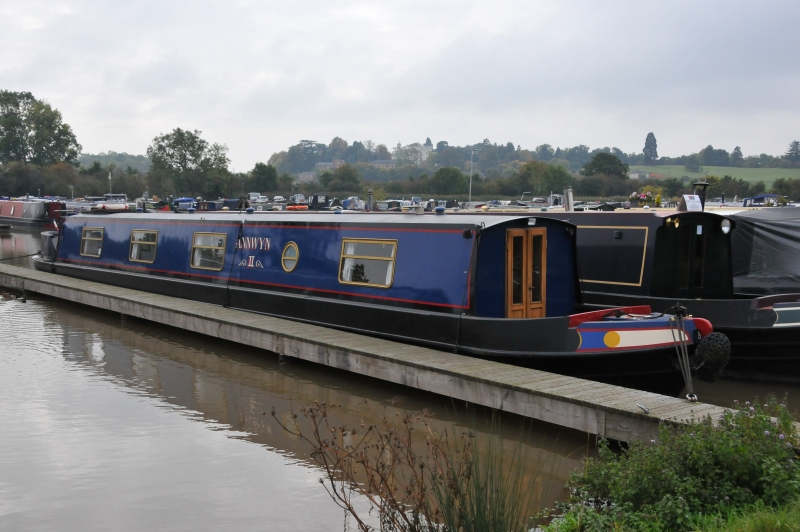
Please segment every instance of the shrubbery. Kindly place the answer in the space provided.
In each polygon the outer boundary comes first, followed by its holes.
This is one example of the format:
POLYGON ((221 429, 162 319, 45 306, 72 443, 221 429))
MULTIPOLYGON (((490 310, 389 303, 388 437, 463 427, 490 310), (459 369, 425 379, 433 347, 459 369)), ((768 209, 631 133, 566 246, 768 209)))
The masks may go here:
POLYGON ((788 503, 800 497, 800 439, 786 406, 772 397, 764 404, 740 404, 717 419, 707 418, 697 424, 681 427, 661 426, 657 440, 633 443, 621 453, 614 453, 605 442, 601 444, 598 458, 587 460, 585 470, 573 475, 568 483, 569 499, 560 505, 563 515, 555 519, 547 529, 552 532, 567 532, 613 530, 654 531, 690 529, 703 515, 724 514, 752 504, 775 506, 788 503))

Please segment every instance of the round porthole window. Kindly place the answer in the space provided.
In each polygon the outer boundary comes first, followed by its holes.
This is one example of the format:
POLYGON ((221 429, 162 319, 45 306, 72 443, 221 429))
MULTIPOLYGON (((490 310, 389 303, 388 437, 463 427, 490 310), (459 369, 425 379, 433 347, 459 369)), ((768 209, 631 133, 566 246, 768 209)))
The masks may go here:
POLYGON ((293 242, 289 242, 284 248, 282 253, 281 260, 283 269, 287 272, 292 272, 296 267, 299 257, 299 250, 297 244, 293 242))

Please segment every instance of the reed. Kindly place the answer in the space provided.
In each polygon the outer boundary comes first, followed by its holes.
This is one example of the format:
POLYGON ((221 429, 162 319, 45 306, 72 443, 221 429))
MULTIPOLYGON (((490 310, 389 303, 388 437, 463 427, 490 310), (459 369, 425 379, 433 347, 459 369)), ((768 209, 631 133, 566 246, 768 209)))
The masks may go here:
POLYGON ((499 421, 492 416, 489 432, 479 433, 473 428, 441 430, 434 427, 427 411, 408 413, 391 418, 385 413, 379 425, 351 427, 333 425, 330 417, 336 406, 321 403, 301 406, 297 414, 277 416, 273 409, 273 417, 286 432, 307 442, 312 448, 311 458, 321 467, 324 476, 320 481, 334 501, 351 515, 360 531, 405 532, 524 532, 534 527, 533 516, 540 512, 548 494, 533 487, 547 485, 542 479, 551 474, 557 465, 552 458, 536 458, 533 465, 520 437, 508 450, 498 434, 499 421), (359 512, 357 502, 365 497, 379 517, 377 527, 368 523, 375 521, 359 512), (303 423, 297 423, 298 414, 302 416, 303 423))

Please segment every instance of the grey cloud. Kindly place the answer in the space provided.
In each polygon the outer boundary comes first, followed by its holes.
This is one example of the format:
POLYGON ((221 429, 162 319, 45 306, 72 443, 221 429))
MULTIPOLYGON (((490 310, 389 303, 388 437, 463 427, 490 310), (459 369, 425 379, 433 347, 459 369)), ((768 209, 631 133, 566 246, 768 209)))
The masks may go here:
POLYGON ((10 26, 0 37, 0 86, 31 91, 62 109, 87 151, 113 150, 142 152, 155 134, 177 127, 201 128, 210 140, 228 143, 236 168, 245 168, 304 137, 327 141, 335 135, 387 143, 418 141, 431 134, 455 142, 474 142, 485 137, 532 146, 538 143, 616 145, 628 151, 640 150, 645 133, 654 129, 666 153, 682 153, 710 144, 738 143, 755 151, 780 152, 799 133, 794 125, 800 117, 800 80, 793 55, 800 9, 797 2, 602 2, 410 2, 382 4, 371 2, 236 3, 143 1, 118 4, 73 0, 63 12, 11 0, 1 9, 10 26))

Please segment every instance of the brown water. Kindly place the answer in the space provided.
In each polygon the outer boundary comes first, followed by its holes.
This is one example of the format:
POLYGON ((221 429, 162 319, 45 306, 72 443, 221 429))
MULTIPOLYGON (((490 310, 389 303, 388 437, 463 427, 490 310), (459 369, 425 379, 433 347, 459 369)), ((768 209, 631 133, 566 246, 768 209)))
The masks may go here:
MULTIPOLYGON (((269 414, 273 406, 284 420, 299 405, 317 400, 336 405, 335 424, 381 424, 381 418, 429 409, 436 429, 462 431, 467 427, 499 433, 506 450, 522 445, 527 452, 526 474, 536 479, 536 490, 547 504, 564 495, 563 484, 587 451, 587 435, 537 422, 526 422, 524 430, 517 416, 503 415, 501 429, 492 428, 485 411, 473 412, 440 396, 302 362, 280 364, 274 354, 130 318, 35 295, 25 303, 8 293, 0 296, 0 530, 278 530, 356 530, 343 511, 334 504, 318 481, 321 475, 301 441, 287 436, 269 414), (398 407, 391 400, 399 395, 406 398, 398 407), (542 463, 546 464, 544 473, 536 473, 542 463)), ((695 383, 700 400, 728 407, 735 398, 743 401, 771 393, 789 392, 792 409, 800 410, 800 386, 724 381, 711 385, 695 383)), ((17 234, 2 239, 2 258, 36 252, 39 235, 17 234)), ((361 500, 359 510, 366 514, 368 506, 361 500)), ((19 258, 18 265, 29 264, 29 258, 19 258)))
MULTIPOLYGON (((381 418, 428 408, 433 414, 434 427, 462 431, 469 425, 486 432, 490 425, 481 411, 473 416, 443 397, 305 363, 280 364, 274 354, 184 332, 51 299, 34 297, 25 303, 6 293, 0 300, 0 530, 338 530, 354 528, 318 482, 321 474, 308 457, 309 449, 297 440, 286 436, 269 414, 273 406, 283 415, 299 405, 317 400, 337 405, 335 424, 380 423, 381 418), (390 405, 395 396, 407 397, 397 408, 390 405)), ((536 488, 548 502, 563 495, 563 483, 587 450, 587 435, 530 422, 524 435, 515 416, 505 416, 500 433, 505 447, 512 451, 520 440, 529 452, 529 473, 535 477, 535 464, 546 460, 547 469, 536 488)))

